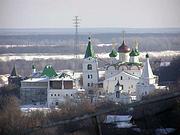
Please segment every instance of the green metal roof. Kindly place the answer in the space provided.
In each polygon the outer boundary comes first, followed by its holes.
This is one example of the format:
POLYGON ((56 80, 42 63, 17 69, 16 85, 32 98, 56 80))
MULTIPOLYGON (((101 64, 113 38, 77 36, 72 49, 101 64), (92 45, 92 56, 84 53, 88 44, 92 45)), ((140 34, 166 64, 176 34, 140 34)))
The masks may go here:
POLYGON ((117 55, 117 51, 113 49, 109 55, 109 57, 116 57, 117 55))
POLYGON ((133 48, 129 55, 132 56, 139 56, 139 52, 136 48, 135 51, 133 48))
POLYGON ((44 69, 41 75, 44 76, 50 77, 54 77, 58 75, 57 74, 56 72, 51 65, 46 65, 44 68, 44 69))
POLYGON ((135 49, 136 54, 137 52, 137 56, 141 55, 140 54, 139 50, 136 48, 135 49))
POLYGON ((86 51, 84 59, 85 58, 86 58, 90 57, 95 58, 95 54, 91 44, 90 36, 88 39, 89 39, 88 45, 86 51))

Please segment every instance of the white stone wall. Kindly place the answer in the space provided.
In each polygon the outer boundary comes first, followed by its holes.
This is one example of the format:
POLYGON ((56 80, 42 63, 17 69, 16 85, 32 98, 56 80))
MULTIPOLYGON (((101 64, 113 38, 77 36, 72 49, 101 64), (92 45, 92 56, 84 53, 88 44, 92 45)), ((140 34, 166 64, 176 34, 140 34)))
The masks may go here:
POLYGON ((119 53, 119 61, 122 62, 129 62, 129 57, 130 59, 129 54, 130 53, 119 53))
POLYGON ((123 89, 122 92, 130 93, 134 93, 136 90, 136 85, 139 81, 139 78, 128 74, 124 72, 123 72, 119 73, 119 74, 107 79, 103 81, 103 87, 105 92, 112 93, 114 92, 115 86, 119 80, 120 85, 123 85, 123 89))
POLYGON ((108 98, 109 100, 116 103, 122 103, 126 104, 131 103, 131 97, 129 95, 125 95, 121 94, 119 98, 117 96, 116 98, 116 93, 115 92, 113 93, 108 96, 108 98))
POLYGON ((131 56, 130 58, 130 62, 134 63, 138 63, 139 61, 139 56, 131 56))
POLYGON ((99 75, 98 74, 98 64, 97 59, 93 58, 89 57, 91 58, 87 58, 83 60, 83 88, 86 90, 93 88, 98 82, 99 75), (91 64, 92 65, 92 69, 88 69, 88 64, 91 64))
POLYGON ((116 70, 114 66, 109 66, 105 72, 105 79, 107 79, 118 74, 119 72, 120 71, 116 70))
POLYGON ((157 84, 153 84, 147 85, 140 83, 139 82, 136 86, 136 98, 137 100, 141 100, 143 96, 147 96, 147 95, 155 90, 157 86, 157 84))
POLYGON ((77 89, 63 89, 65 90, 59 89, 49 89, 47 95, 48 107, 60 105, 58 104, 65 102, 66 98, 73 98, 76 93, 77 93, 77 89))

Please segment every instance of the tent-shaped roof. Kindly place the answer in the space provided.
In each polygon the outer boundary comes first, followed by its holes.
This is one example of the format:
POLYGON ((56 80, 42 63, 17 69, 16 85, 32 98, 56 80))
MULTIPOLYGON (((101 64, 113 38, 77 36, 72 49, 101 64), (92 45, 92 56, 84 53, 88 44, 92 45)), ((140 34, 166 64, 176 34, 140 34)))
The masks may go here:
POLYGON ((91 57, 94 58, 95 56, 95 54, 91 44, 91 38, 89 36, 88 40, 89 39, 88 45, 86 51, 84 59, 85 58, 91 57))
POLYGON ((154 78, 154 77, 149 61, 149 56, 150 55, 146 54, 146 60, 145 64, 143 68, 142 75, 141 77, 144 78, 149 79, 150 78, 154 78))
POLYGON ((44 68, 44 69, 41 75, 44 76, 50 77, 54 77, 58 75, 57 74, 56 72, 51 65, 46 65, 44 68))
POLYGON ((17 74, 16 69, 14 64, 13 70, 12 68, 11 76, 17 76, 17 74))

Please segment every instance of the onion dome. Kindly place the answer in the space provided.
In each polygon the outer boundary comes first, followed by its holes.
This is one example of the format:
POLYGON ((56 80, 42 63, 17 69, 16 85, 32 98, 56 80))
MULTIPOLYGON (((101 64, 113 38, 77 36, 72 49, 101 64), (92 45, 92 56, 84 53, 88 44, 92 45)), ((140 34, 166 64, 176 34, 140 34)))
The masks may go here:
POLYGON ((88 40, 89 39, 88 45, 86 50, 85 57, 83 58, 87 58, 90 57, 95 58, 95 54, 91 44, 91 38, 89 36, 88 40))
POLYGON ((118 47, 118 52, 121 53, 126 53, 130 52, 130 48, 125 44, 124 39, 123 42, 119 48, 118 47))
POLYGON ((117 51, 113 49, 109 55, 109 57, 116 57, 117 55, 117 51))
POLYGON ((134 51, 135 51, 138 57, 140 54, 139 50, 138 50, 136 47, 134 51))
POLYGON ((132 56, 136 56, 136 52, 134 50, 133 48, 129 55, 132 57, 132 56))
POLYGON ((132 50, 129 55, 129 56, 133 57, 134 56, 139 56, 139 52, 136 48, 135 51, 133 48, 132 50))
POLYGON ((147 52, 146 57, 147 58, 149 58, 149 54, 147 52))

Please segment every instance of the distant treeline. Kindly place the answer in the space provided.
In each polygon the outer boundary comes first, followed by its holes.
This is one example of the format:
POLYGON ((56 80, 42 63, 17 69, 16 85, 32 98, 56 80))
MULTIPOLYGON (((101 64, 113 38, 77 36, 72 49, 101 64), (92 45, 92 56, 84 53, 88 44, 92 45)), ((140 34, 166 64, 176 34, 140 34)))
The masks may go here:
MULTIPOLYGON (((2 36, 1 34, 0 39, 0 46, 7 45, 36 45, 34 46, 29 46, 21 48, 17 47, 13 47, 7 48, 1 47, 0 52, 0 54, 9 53, 74 53, 75 49, 74 48, 74 35, 10 35, 2 36), (55 46, 50 46, 48 45, 57 45, 55 46), (43 46, 46 45, 48 46, 43 46)), ((174 50, 180 50, 180 33, 158 33, 160 34, 154 33, 155 34, 150 33, 138 34, 132 33, 130 34, 126 34, 125 38, 126 42, 129 47, 135 47, 135 41, 136 39, 139 43, 139 49, 142 51, 153 51, 174 50)), ((94 45, 95 51, 96 52, 108 52, 111 50, 112 46, 108 46, 100 47, 96 46, 97 44, 108 43, 112 43, 112 40, 115 40, 116 44, 116 48, 120 45, 123 39, 122 38, 122 34, 120 33, 114 33, 116 34, 110 33, 112 34, 96 34, 92 35, 92 44, 94 45)), ((88 35, 79 35, 79 45, 78 49, 77 49, 79 53, 83 53, 85 51, 86 45, 88 41, 88 35)))

